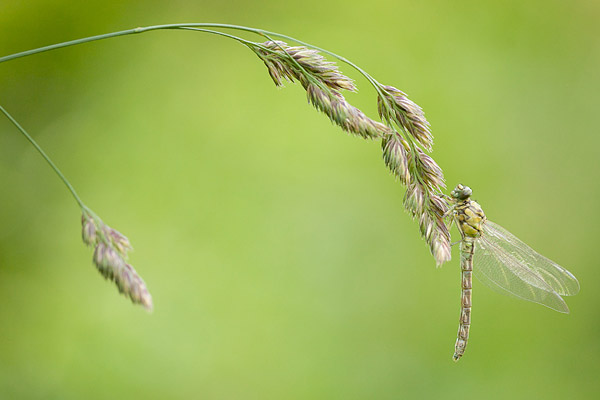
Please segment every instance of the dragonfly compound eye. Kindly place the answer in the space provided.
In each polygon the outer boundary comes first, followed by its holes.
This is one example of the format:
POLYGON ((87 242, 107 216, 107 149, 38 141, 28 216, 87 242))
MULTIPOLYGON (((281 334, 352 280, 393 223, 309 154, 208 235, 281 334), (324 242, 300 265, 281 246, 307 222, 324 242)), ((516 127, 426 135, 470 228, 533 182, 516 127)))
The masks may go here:
POLYGON ((462 200, 466 199, 472 195, 472 191, 470 187, 466 186, 464 186, 461 194, 459 198, 462 200))
POLYGON ((451 193, 452 197, 453 197, 459 200, 464 200, 470 197, 472 193, 472 190, 467 186, 461 185, 463 184, 458 184, 455 188, 451 193))

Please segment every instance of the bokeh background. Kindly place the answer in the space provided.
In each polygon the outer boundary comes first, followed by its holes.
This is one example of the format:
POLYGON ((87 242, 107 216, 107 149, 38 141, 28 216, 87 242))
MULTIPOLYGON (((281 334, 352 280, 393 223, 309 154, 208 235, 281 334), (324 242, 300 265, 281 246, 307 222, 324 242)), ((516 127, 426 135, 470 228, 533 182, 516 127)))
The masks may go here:
MULTIPOLYGON (((399 87, 424 108, 436 138, 434 157, 443 169, 450 189, 458 182, 470 185, 490 218, 506 227, 540 252, 568 268, 581 280, 581 294, 567 299, 572 314, 563 315, 534 304, 503 297, 475 282, 471 339, 465 356, 457 365, 451 361, 459 314, 459 272, 457 247, 452 262, 438 269, 402 204, 403 188, 383 166, 379 144, 348 136, 309 106, 298 84, 276 89, 261 62, 249 50, 230 40, 201 33, 164 31, 118 38, 45 53, 0 64, 0 101, 51 155, 85 200, 107 223, 129 236, 136 250, 131 260, 152 291, 156 311, 149 315, 123 297, 93 269, 90 250, 81 243, 78 206, 44 161, 4 117, 0 117, 0 399, 391 399, 414 398, 475 399, 582 399, 597 396, 600 353, 599 184, 600 3, 594 0, 482 1, 262 1, 4 1, 0 2, 0 56, 81 37, 141 26, 177 22, 219 22, 252 26, 288 34, 350 58, 381 82, 399 87)), ((348 66, 340 69, 356 79, 361 91, 348 99, 375 118, 375 92, 348 66)))

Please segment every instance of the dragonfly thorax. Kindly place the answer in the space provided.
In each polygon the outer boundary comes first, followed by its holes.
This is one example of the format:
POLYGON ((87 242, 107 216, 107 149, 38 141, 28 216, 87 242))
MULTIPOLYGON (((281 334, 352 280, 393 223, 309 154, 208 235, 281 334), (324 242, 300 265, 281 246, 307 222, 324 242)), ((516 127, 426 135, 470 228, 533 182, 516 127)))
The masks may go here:
POLYGON ((472 238, 480 237, 482 232, 482 226, 486 219, 485 215, 481 207, 477 202, 468 199, 458 203, 455 208, 455 218, 458 228, 463 236, 464 237, 474 237, 472 238))
POLYGON ((459 184, 451 193, 456 202, 454 209, 454 218, 463 238, 467 237, 476 238, 481 236, 482 232, 482 226, 486 219, 485 214, 478 203, 470 199, 472 191, 469 187, 459 184))

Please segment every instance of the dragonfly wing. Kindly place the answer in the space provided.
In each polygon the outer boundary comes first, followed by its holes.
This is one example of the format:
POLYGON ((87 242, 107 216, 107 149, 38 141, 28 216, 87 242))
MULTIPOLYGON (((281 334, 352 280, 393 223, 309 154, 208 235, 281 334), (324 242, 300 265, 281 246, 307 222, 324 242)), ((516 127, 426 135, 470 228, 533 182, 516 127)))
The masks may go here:
POLYGON ((484 234, 489 242, 493 242, 499 247, 514 255, 518 260, 522 261, 522 265, 536 273, 540 277, 558 294, 562 296, 569 295, 574 295, 578 293, 580 289, 579 283, 573 274, 551 260, 541 255, 501 226, 490 221, 486 221, 483 228, 484 234))
POLYGON ((497 240, 492 239, 486 235, 484 229, 484 235, 476 241, 476 246, 474 254, 474 274, 481 282, 500 293, 541 304, 557 311, 565 313, 569 312, 568 307, 560 295, 533 270, 529 266, 525 260, 507 249, 505 244, 499 244, 497 240))

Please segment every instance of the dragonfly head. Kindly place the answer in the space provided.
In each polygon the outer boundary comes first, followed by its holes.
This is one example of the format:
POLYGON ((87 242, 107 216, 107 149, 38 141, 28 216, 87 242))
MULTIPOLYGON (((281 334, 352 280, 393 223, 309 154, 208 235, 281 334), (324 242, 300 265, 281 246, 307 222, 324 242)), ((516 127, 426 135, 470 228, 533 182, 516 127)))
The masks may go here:
POLYGON ((472 192, 471 188, 468 187, 461 184, 458 184, 455 188, 451 193, 452 197, 458 200, 465 200, 469 198, 471 196, 472 192))

